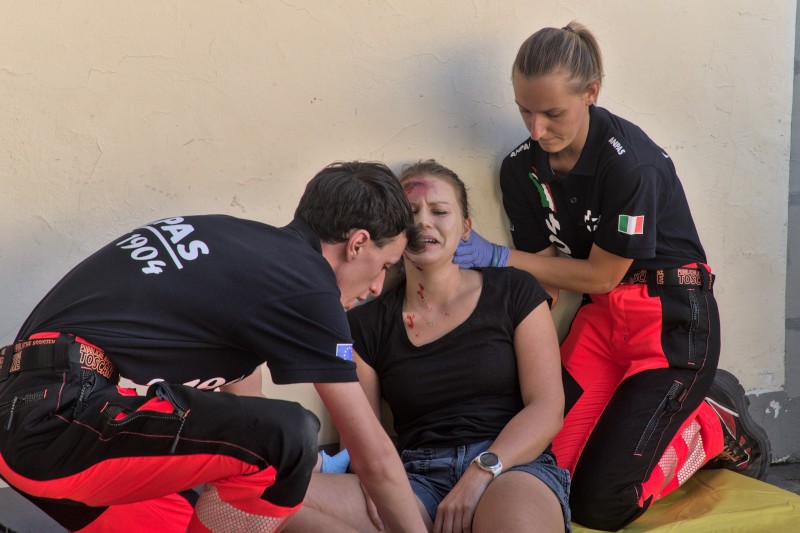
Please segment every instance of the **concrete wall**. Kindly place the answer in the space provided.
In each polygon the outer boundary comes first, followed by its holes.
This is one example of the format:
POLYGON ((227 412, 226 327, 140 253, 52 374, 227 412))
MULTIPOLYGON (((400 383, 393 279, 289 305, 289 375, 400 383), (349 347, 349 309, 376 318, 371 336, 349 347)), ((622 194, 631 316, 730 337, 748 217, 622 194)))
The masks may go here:
MULTIPOLYGON (((786 317, 797 320, 797 309, 783 306, 786 299, 787 205, 796 3, 777 0, 758 2, 723 0, 658 2, 567 0, 381 2, 152 0, 0 1, 0 256, 0 342, 9 342, 29 310, 68 269, 115 236, 146 221, 177 214, 219 212, 281 224, 288 222, 306 181, 325 164, 338 159, 383 160, 395 168, 418 158, 435 157, 456 170, 470 186, 478 229, 489 238, 510 242, 496 184, 499 162, 526 134, 515 107, 509 79, 511 62, 518 46, 533 30, 577 18, 595 31, 605 54, 607 76, 599 104, 639 124, 672 155, 682 178, 710 261, 719 277, 716 289, 724 320, 722 366, 736 373, 756 401, 791 391, 785 345, 786 317)), ((798 439, 785 439, 790 409, 778 399, 761 410, 780 457, 798 455, 798 439)), ((316 409, 321 409, 310 387, 268 387, 267 394, 296 398, 316 409)), ((323 442, 336 437, 326 423, 323 442)), ((798 186, 795 179, 793 209, 796 214, 798 186)))
MULTIPOLYGON (((785 385, 782 390, 771 391, 752 399, 753 410, 764 414, 764 426, 769 430, 777 461, 797 461, 800 456, 800 400, 800 41, 795 39, 794 87, 791 132, 791 150, 788 198, 787 286, 785 303, 786 321, 785 385)), ((797 12, 796 29, 800 29, 800 12, 797 12)))

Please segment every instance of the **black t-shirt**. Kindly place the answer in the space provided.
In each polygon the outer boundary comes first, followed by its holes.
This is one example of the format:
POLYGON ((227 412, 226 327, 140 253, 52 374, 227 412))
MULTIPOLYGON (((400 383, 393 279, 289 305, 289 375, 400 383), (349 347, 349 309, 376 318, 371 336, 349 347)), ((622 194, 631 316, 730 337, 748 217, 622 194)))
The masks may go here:
POLYGON ((348 317, 354 337, 354 350, 377 372, 382 394, 392 411, 400 449, 414 449, 423 447, 456 446, 495 438, 505 426, 523 407, 519 384, 514 347, 514 332, 519 323, 548 297, 536 280, 528 273, 511 268, 483 268, 483 286, 476 308, 466 321, 439 339, 418 347, 410 342, 404 325, 402 312, 405 284, 348 312, 348 317))
POLYGON ((153 222, 120 237, 82 262, 64 277, 36 307, 17 336, 24 339, 34 333, 51 331, 75 334, 104 349, 122 376, 142 385, 159 380, 209 389, 244 378, 265 360, 276 383, 357 381, 354 364, 349 359, 352 341, 333 270, 321 254, 320 241, 300 218, 283 228, 222 215, 177 217, 153 222))
POLYGON ((535 142, 529 139, 518 146, 502 162, 500 178, 504 207, 509 218, 515 247, 525 252, 538 252, 553 244, 562 254, 579 259, 586 259, 593 243, 611 254, 633 259, 632 269, 671 268, 706 259, 680 182, 671 159, 637 126, 598 107, 591 105, 589 132, 585 146, 577 163, 567 176, 557 176, 551 170, 548 154, 535 142))

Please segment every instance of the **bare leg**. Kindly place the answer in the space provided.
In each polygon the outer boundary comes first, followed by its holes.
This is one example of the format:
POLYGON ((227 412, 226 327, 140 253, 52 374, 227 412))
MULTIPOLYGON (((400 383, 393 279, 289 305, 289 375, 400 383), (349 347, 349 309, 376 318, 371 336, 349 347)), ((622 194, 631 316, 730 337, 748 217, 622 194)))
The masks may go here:
POLYGON ((356 529, 342 522, 337 518, 322 512, 307 505, 304 505, 299 512, 294 515, 290 520, 284 524, 284 528, 280 530, 285 533, 300 532, 313 532, 324 531, 327 533, 360 533, 356 529))
POLYGON ((312 472, 315 473, 319 473, 321 472, 322 462, 322 457, 320 453, 318 453, 317 461, 314 468, 312 472))
POLYGON ((513 471, 500 476, 490 484, 477 506, 472 525, 474 533, 495 532, 501 531, 505 533, 520 532, 564 533, 565 526, 561 507, 555 495, 541 480, 527 473, 513 471))
MULTIPOLYGON (((287 525, 284 531, 291 533, 304 533, 317 532, 336 533, 343 532, 375 533, 379 531, 369 517, 366 501, 357 477, 352 474, 323 474, 313 473, 303 506, 287 525)), ((422 509, 423 516, 429 523, 429 518, 420 501, 417 505, 422 509)))

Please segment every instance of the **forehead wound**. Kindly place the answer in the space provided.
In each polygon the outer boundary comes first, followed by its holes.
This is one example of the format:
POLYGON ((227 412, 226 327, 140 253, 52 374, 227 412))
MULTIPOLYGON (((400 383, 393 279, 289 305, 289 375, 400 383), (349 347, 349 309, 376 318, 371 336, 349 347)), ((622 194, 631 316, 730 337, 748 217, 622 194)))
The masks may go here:
POLYGON ((433 182, 430 180, 422 178, 413 178, 404 182, 402 186, 406 196, 410 199, 414 199, 419 197, 434 189, 433 182))

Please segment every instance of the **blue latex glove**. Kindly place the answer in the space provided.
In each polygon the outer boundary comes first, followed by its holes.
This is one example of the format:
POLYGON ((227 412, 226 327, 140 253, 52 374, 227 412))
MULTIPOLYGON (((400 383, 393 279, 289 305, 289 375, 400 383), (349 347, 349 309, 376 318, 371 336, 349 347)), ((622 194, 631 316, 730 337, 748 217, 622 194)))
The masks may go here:
POLYGON ((349 465, 350 459, 347 449, 346 448, 333 456, 329 456, 324 450, 320 452, 322 458, 321 473, 345 473, 349 465))
POLYGON ((457 263, 460 267, 466 269, 476 267, 506 267, 510 253, 510 248, 489 242, 479 235, 476 231, 472 230, 467 241, 460 241, 454 256, 453 262, 457 263))

